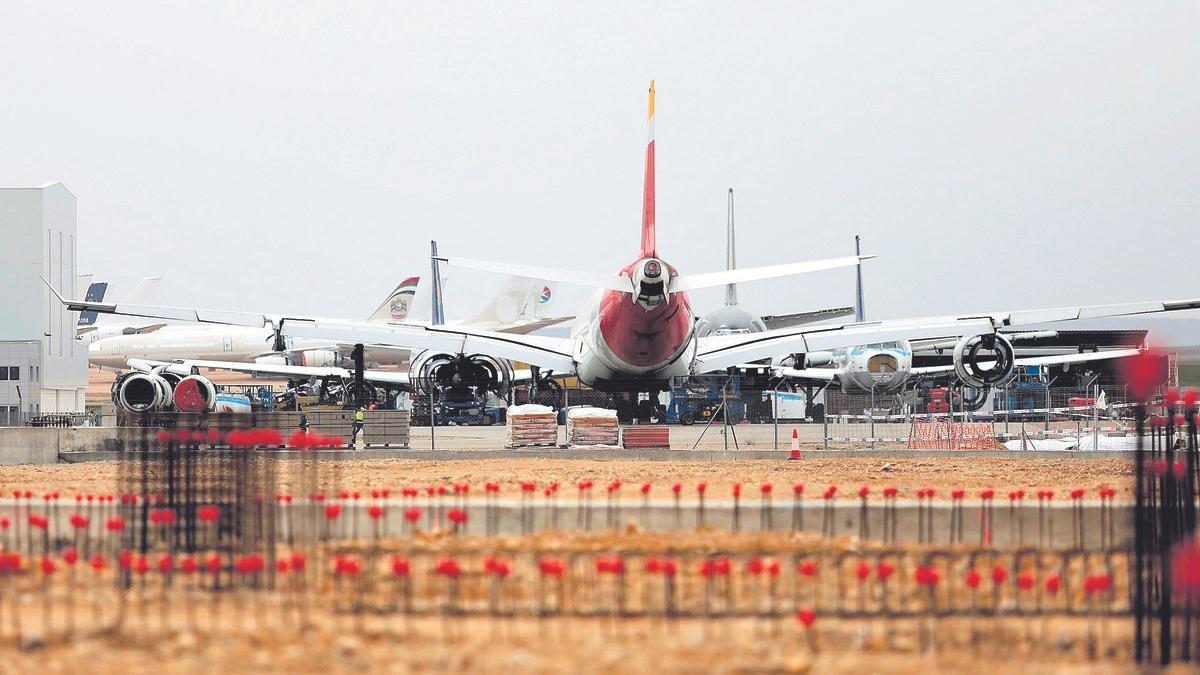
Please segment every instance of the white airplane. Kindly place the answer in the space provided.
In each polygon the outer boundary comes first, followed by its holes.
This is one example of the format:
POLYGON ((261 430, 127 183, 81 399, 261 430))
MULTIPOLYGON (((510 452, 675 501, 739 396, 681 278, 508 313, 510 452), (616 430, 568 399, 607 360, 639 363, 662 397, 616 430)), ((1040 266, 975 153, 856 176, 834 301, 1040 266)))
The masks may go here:
MULTIPOLYGON (((775 374, 790 378, 840 386, 844 393, 864 393, 889 394, 901 391, 913 376, 954 374, 960 382, 973 389, 986 390, 990 386, 1002 386, 1006 381, 992 379, 971 369, 971 363, 1015 375, 1016 367, 1062 365, 1081 363, 1134 356, 1144 351, 1144 345, 1136 349, 1121 349, 1035 356, 1021 358, 1015 357, 1015 349, 1000 345, 991 360, 977 353, 966 355, 966 349, 986 350, 981 342, 969 343, 958 340, 933 339, 920 341, 898 340, 804 354, 802 368, 786 367, 774 369, 775 374), (913 367, 913 352, 939 351, 945 349, 957 350, 951 365, 913 367)), ((862 274, 861 265, 856 271, 854 321, 860 324, 865 322, 862 274)), ((1002 334, 1009 344, 1058 335, 1053 331, 1022 331, 1002 334)), ((856 235, 855 247, 858 252, 861 239, 856 235)), ((977 393, 979 399, 987 395, 985 390, 977 393)))
MULTIPOLYGON (((164 323, 160 321, 151 322, 135 321, 109 316, 97 317, 97 313, 84 310, 80 315, 79 324, 77 328, 77 339, 89 345, 98 340, 115 336, 148 333, 163 327, 164 323), (85 319, 89 322, 84 324, 85 319)), ((139 304, 153 303, 162 280, 161 277, 146 277, 139 282, 125 297, 122 303, 139 304)), ((101 295, 106 294, 108 284, 104 282, 101 295)))
MULTIPOLYGON (((96 367, 132 371, 113 383, 113 401, 130 413, 166 408, 179 403, 179 387, 199 388, 202 405, 221 404, 213 383, 197 373, 199 368, 218 369, 297 380, 328 380, 343 385, 355 379, 355 373, 344 367, 350 361, 355 345, 298 337, 283 337, 283 349, 274 349, 275 333, 261 328, 221 325, 173 325, 145 334, 119 335, 89 344, 89 362, 96 367)), ((554 283, 513 277, 479 313, 455 324, 477 326, 519 334, 565 321, 573 317, 546 317, 555 295, 554 283)), ((402 280, 367 318, 366 322, 415 321, 411 313, 418 300, 419 277, 412 277, 402 280)), ((440 355, 387 345, 365 345, 364 359, 380 365, 413 365, 420 369, 437 360, 440 355)), ((363 369, 363 381, 386 387, 408 386, 410 382, 409 371, 363 369)), ((445 314, 440 293, 431 302, 432 323, 445 314)), ((361 394, 374 401, 374 388, 368 384, 361 394)))
POLYGON ((655 238, 654 141, 654 84, 650 88, 641 242, 638 257, 614 275, 454 258, 435 258, 457 265, 528 277, 583 284, 600 289, 577 319, 572 336, 566 339, 478 330, 467 327, 386 323, 274 313, 240 312, 71 301, 54 292, 69 309, 202 323, 253 327, 271 331, 277 338, 304 337, 355 345, 376 344, 424 349, 455 356, 441 365, 437 377, 450 376, 462 383, 488 377, 472 367, 478 359, 526 363, 538 369, 577 376, 584 384, 601 389, 650 392, 664 387, 668 378, 718 371, 782 354, 802 354, 893 341, 956 340, 955 364, 985 383, 999 381, 1011 374, 1012 358, 992 358, 1011 352, 1011 344, 1001 330, 1056 322, 1158 313, 1200 308, 1200 299, 976 313, 826 326, 803 326, 728 335, 697 335, 688 291, 856 265, 867 255, 691 275, 680 272, 660 257, 655 238))

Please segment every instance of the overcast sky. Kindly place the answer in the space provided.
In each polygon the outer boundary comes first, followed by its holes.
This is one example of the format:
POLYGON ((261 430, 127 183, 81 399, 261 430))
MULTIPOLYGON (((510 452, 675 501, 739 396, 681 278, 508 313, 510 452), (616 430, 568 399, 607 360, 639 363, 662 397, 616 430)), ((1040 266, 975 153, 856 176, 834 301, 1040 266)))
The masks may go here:
MULTIPOLYGON (((342 316, 364 316, 401 277, 428 273, 428 239, 438 237, 442 253, 608 271, 634 259, 638 243, 647 81, 656 77, 659 253, 686 273, 723 267, 726 189, 736 188, 741 266, 847 255, 858 232, 875 259, 865 271, 869 318, 1200 296, 1196 232, 1200 192, 1200 3, 1173 3, 826 3, 681 3, 673 10, 604 2, 565 12, 566 3, 86 3, 0 3, 0 186, 27 186, 60 179, 78 198, 80 270, 127 284, 141 275, 163 275, 162 303, 342 316)), ((747 308, 773 314, 851 303, 852 273, 846 270, 742 286, 739 295, 747 308)), ((496 281, 482 272, 451 272, 450 314, 475 310, 496 281)), ((716 290, 694 294, 698 310, 715 307, 723 296, 716 290)), ((558 310, 570 311, 587 292, 563 289, 558 310)))

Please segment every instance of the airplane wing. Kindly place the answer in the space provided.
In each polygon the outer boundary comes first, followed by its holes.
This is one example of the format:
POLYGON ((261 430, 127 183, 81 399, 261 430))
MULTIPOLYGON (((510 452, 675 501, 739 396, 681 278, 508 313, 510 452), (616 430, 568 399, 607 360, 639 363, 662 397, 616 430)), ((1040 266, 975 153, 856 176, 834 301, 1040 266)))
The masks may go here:
MULTIPOLYGON (((1014 361, 1015 367, 1071 364, 1136 356, 1142 352, 1138 349, 1117 350, 1023 358, 1019 358, 1014 361)), ((922 375, 946 373, 955 371, 955 366, 952 364, 936 366, 918 367, 910 369, 913 375, 922 375)), ((979 365, 987 366, 989 362, 985 361, 979 365)))
POLYGON ((806 325, 822 321, 855 316, 855 307, 849 307, 831 308, 812 311, 778 315, 766 315, 759 317, 765 326, 770 330, 806 325))
MULTIPOLYGON (((166 365, 181 366, 190 369, 194 368, 217 369, 256 375, 275 376, 291 379, 300 378, 308 379, 330 377, 350 381, 354 376, 353 371, 338 367, 319 367, 276 364, 268 364, 184 359, 167 362, 138 359, 139 363, 153 367, 166 365)), ((405 385, 409 385, 409 376, 407 372, 376 370, 369 369, 364 371, 364 379, 370 382, 405 385)))
POLYGON ((497 332, 516 335, 524 335, 546 327, 555 325, 574 320, 575 316, 565 316, 531 320, 527 322, 498 329, 497 332))
POLYGON ((1162 313, 1200 308, 1200 299, 1083 306, 894 320, 867 323, 773 330, 759 333, 699 337, 694 371, 698 373, 717 371, 739 364, 790 353, 804 353, 905 339, 914 341, 948 339, 995 332, 1003 328, 1037 325, 1056 322, 1162 313))
POLYGON ((305 316, 181 308, 68 300, 43 279, 62 304, 72 311, 92 310, 103 313, 183 321, 194 323, 254 327, 277 331, 284 336, 311 338, 349 344, 371 344, 469 354, 479 353, 520 362, 559 372, 575 372, 575 363, 569 339, 481 331, 457 326, 435 326, 312 317, 305 316))
POLYGON ((833 368, 808 368, 804 369, 786 368, 779 368, 774 371, 776 375, 792 378, 797 378, 830 382, 834 381, 837 378, 838 370, 833 368))

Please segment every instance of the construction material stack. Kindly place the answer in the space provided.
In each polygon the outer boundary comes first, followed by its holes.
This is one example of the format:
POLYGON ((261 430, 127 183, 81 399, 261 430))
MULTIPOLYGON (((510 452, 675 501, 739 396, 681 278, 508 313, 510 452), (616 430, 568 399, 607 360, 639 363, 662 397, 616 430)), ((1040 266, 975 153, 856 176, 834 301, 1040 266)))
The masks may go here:
POLYGON ((512 406, 508 410, 508 424, 509 438, 508 447, 547 446, 557 446, 558 437, 557 417, 555 411, 548 406, 533 404, 512 406))
POLYGON ((638 425, 625 427, 622 433, 623 447, 627 449, 638 449, 655 448, 666 449, 670 447, 669 427, 665 425, 638 425))
POLYGON ((567 410, 567 442, 572 447, 619 447, 619 429, 617 413, 615 410, 586 406, 567 410))

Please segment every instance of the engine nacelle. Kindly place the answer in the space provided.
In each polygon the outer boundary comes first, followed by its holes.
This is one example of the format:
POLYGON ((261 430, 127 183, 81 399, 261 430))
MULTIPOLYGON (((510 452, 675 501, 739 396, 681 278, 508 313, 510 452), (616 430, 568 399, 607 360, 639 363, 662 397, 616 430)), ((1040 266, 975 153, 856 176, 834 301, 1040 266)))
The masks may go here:
POLYGON ((451 397, 460 398, 469 395, 481 395, 488 390, 502 397, 507 394, 512 384, 513 370, 511 362, 481 354, 464 355, 441 352, 425 351, 413 358, 410 367, 410 380, 413 391, 424 394, 430 393, 431 386, 451 397))
POLYGON ((209 380, 199 375, 190 375, 183 378, 176 386, 174 392, 174 399, 176 407, 182 412, 209 412, 215 410, 217 405, 217 393, 214 384, 209 380))
POLYGON ((185 366, 178 364, 170 364, 153 368, 150 372, 163 378, 171 386, 172 390, 186 377, 191 374, 191 369, 185 366))
POLYGON ((803 363, 805 368, 824 366, 833 362, 833 352, 829 351, 817 351, 803 354, 803 363))
POLYGON ((325 349, 327 350, 308 350, 300 352, 292 358, 292 365, 297 365, 313 367, 342 367, 349 359, 345 358, 339 351, 325 349))
POLYGON ((956 375, 966 386, 978 389, 985 389, 989 387, 1002 386, 1013 378, 1015 371, 1015 355, 1011 343, 1001 334, 984 334, 964 337, 955 346, 953 357, 956 375))
POLYGON ((156 410, 163 410, 172 406, 174 402, 172 385, 163 377, 154 373, 132 372, 122 376, 115 381, 112 388, 112 399, 115 405, 130 413, 139 414, 156 410))
POLYGON ((255 358, 255 363, 263 365, 289 365, 315 367, 342 367, 350 360, 335 350, 307 350, 290 354, 284 354, 268 355, 255 358))

